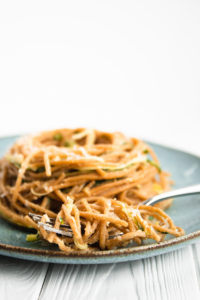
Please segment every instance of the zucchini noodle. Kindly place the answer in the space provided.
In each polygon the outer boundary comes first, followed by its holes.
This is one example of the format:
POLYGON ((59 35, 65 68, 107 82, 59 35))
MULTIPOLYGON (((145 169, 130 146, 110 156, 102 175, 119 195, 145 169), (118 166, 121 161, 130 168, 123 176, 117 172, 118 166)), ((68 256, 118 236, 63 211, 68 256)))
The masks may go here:
MULTIPOLYGON (((15 224, 36 229, 41 237, 51 243, 57 244, 61 251, 72 252, 76 250, 93 251, 101 249, 111 249, 125 246, 133 241, 140 245, 144 239, 152 239, 158 242, 162 241, 167 233, 176 236, 184 235, 184 231, 180 228, 175 226, 172 220, 164 211, 171 204, 172 200, 166 200, 153 207, 142 205, 143 201, 155 195, 170 189, 171 181, 168 173, 162 170, 155 154, 148 144, 135 138, 129 138, 118 132, 111 133, 82 128, 75 129, 62 129, 44 132, 37 135, 20 138, 10 149, 0 162, 0 213, 2 217, 15 224), (69 224, 73 237, 62 236, 53 232, 49 232, 35 222, 28 216, 29 212, 41 215, 43 223, 49 222, 49 218, 55 218, 54 228, 64 230, 62 224, 69 224)), ((33 234, 29 240, 33 240, 33 234)))

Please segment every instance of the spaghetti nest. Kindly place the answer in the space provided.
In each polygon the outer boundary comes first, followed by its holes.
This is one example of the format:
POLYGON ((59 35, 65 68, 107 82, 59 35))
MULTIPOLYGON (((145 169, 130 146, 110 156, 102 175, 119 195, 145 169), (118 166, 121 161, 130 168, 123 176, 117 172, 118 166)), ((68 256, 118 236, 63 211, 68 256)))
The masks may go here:
POLYGON ((152 149, 144 142, 134 138, 128 138, 120 133, 110 133, 82 128, 76 129, 63 129, 45 132, 38 135, 25 137, 18 140, 0 162, 0 213, 3 217, 16 224, 37 229, 41 237, 52 243, 56 243, 62 251, 70 252, 79 249, 83 250, 108 249, 124 246, 133 241, 139 244, 145 239, 150 238, 158 242, 163 240, 167 233, 177 236, 183 235, 183 230, 175 226, 170 218, 162 210, 171 204, 171 200, 163 201, 159 207, 150 207, 140 204, 145 200, 170 188, 169 175, 160 168, 158 159, 152 149), (28 215, 29 211, 43 216, 41 222, 48 223, 50 218, 55 218, 54 229, 68 230, 62 228, 63 224, 68 224, 73 234, 71 238, 47 231, 36 223, 28 215))

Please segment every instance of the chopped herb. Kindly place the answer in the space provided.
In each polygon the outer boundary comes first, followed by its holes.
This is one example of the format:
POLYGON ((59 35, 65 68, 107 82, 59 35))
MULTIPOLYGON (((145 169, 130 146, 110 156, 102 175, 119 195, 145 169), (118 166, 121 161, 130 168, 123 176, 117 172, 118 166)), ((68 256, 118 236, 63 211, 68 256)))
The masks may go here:
POLYGON ((141 229, 139 230, 144 231, 143 227, 139 224, 138 225, 138 229, 141 229))
POLYGON ((155 218, 153 216, 149 216, 148 218, 149 220, 153 220, 155 218))
POLYGON ((56 133, 58 134, 55 134, 53 138, 55 139, 53 140, 60 141, 61 141, 63 137, 61 133, 56 133))
POLYGON ((39 233, 35 233, 37 234, 28 234, 26 237, 26 241, 31 242, 39 240, 40 236, 39 233))
POLYGON ((60 223, 62 226, 64 223, 64 221, 62 217, 59 217, 60 223))
POLYGON ((161 172, 161 167, 156 163, 148 159, 147 158, 147 162, 158 169, 159 172, 161 172))
POLYGON ((73 147, 75 144, 75 142, 71 140, 70 142, 70 140, 66 140, 64 144, 65 147, 73 147))
POLYGON ((16 162, 14 162, 14 165, 18 168, 22 167, 21 166, 21 164, 16 162))
POLYGON ((144 154, 148 154, 149 152, 149 150, 148 149, 144 149, 143 152, 144 154))
POLYGON ((144 231, 143 226, 142 228, 141 223, 140 225, 138 221, 135 217, 133 220, 138 228, 140 230, 144 231))
POLYGON ((23 156, 20 154, 16 154, 10 155, 12 154, 6 154, 5 158, 11 163, 15 165, 17 167, 21 167, 21 164, 23 160, 23 156))

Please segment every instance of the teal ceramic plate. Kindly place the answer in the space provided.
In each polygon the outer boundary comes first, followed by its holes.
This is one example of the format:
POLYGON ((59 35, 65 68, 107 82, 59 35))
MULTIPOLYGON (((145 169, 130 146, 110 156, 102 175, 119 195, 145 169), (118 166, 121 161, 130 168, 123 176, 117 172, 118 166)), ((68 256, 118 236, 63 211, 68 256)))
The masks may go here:
MULTIPOLYGON (((77 252, 73 254, 66 254, 58 250, 56 246, 44 244, 40 242, 26 242, 26 238, 27 230, 17 227, 0 218, 0 254, 7 256, 30 260, 54 263, 75 264, 95 264, 119 262, 141 259, 169 252, 180 248, 200 240, 200 195, 194 196, 177 198, 167 212, 172 218, 176 225, 184 228, 186 235, 181 237, 175 238, 168 236, 166 241, 156 244, 154 243, 141 246, 134 246, 117 250, 105 251, 99 251, 92 254, 81 254, 77 252)), ((200 183, 200 158, 196 156, 177 150, 154 144, 151 145, 159 157, 162 167, 170 172, 175 183, 174 188, 200 183)), ((4 154, 6 150, 10 147, 17 137, 0 138, 0 157, 4 154)))

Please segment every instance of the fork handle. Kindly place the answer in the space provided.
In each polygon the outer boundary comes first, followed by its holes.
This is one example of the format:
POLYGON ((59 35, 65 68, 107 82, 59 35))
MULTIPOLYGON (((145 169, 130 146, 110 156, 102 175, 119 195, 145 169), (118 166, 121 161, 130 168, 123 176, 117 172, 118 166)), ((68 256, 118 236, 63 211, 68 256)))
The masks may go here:
POLYGON ((153 205, 166 199, 178 197, 185 196, 189 195, 200 194, 200 184, 199 184, 191 186, 182 188, 181 188, 174 190, 163 193, 152 197, 142 203, 143 204, 149 206, 153 205))

